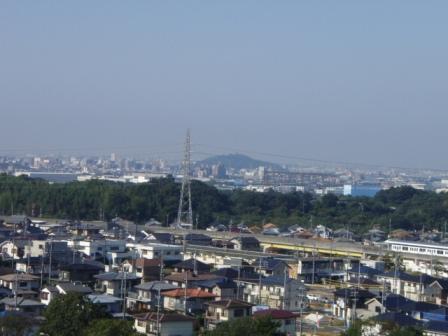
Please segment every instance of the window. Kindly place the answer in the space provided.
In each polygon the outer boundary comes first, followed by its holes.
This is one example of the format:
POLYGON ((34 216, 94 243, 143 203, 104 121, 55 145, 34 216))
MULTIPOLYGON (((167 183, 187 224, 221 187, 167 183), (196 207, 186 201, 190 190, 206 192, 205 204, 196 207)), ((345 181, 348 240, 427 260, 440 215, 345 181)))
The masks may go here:
POLYGON ((97 249, 98 251, 102 251, 102 247, 98 247, 97 249))
POLYGON ((443 250, 437 250, 437 254, 439 255, 443 255, 443 250))
POLYGON ((240 317, 244 316, 244 310, 242 309, 235 309, 234 312, 234 317, 240 317))
POLYGON ((292 323, 292 321, 288 319, 289 320, 285 320, 285 325, 291 325, 292 323))
POLYGON ((425 248, 421 248, 420 247, 419 252, 426 252, 426 249, 425 248))
POLYGON ((119 249, 119 247, 117 246, 111 246, 110 249, 112 251, 118 251, 119 249))
POLYGON ((408 251, 408 247, 403 246, 402 249, 404 251, 408 251))

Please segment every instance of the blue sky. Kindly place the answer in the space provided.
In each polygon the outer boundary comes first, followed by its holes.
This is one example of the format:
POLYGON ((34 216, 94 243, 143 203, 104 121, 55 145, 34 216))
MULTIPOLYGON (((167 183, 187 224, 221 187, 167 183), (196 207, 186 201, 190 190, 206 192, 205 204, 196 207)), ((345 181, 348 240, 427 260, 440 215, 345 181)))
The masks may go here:
POLYGON ((0 151, 55 151, 79 149, 95 151, 139 153, 149 155, 159 152, 171 153, 179 148, 187 127, 191 128, 194 142, 202 152, 224 152, 221 148, 283 154, 334 161, 347 161, 398 166, 448 168, 444 147, 448 139, 446 128, 448 121, 448 19, 448 1, 110 1, 31 1, 2 0, 0 4, 0 112, 1 119, 0 151))

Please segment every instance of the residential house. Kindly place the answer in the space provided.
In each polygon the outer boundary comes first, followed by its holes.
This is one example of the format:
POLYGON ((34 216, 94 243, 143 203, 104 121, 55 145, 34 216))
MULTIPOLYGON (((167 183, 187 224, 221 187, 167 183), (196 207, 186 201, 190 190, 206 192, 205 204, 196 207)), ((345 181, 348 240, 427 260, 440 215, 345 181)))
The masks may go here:
POLYGON ((4 226, 13 228, 17 229, 17 230, 22 228, 23 229, 27 228, 31 223, 32 222, 27 216, 23 215, 13 215, 3 219, 3 224, 4 226))
POLYGON ((272 309, 262 310, 257 311, 252 315, 256 318, 261 317, 269 317, 275 322, 279 323, 279 327, 277 329, 277 333, 282 333, 288 335, 295 335, 297 330, 297 321, 298 315, 286 310, 272 309))
POLYGON ((440 305, 446 305, 447 303, 448 289, 448 280, 446 279, 439 279, 435 280, 427 286, 424 290, 424 298, 426 302, 429 302, 434 303, 440 305))
POLYGON ((195 320, 193 317, 175 313, 162 313, 158 314, 154 312, 148 312, 150 313, 139 314, 134 316, 135 319, 134 326, 137 332, 149 336, 193 336, 194 332, 193 332, 195 320))
POLYGON ((112 295, 106 294, 90 294, 86 296, 92 303, 97 304, 103 307, 104 311, 112 315, 113 316, 121 316, 122 312, 122 299, 118 297, 112 295))
POLYGON ((211 269, 211 266, 198 260, 194 259, 188 259, 181 262, 177 263, 172 266, 173 267, 175 272, 179 273, 186 272, 190 272, 196 274, 209 273, 211 269))
POLYGON ((94 259, 104 259, 102 260, 110 259, 107 261, 111 262, 112 261, 108 255, 108 253, 126 253, 126 242, 123 240, 102 239, 96 240, 89 239, 79 240, 74 239, 68 241, 68 246, 75 251, 81 253, 89 258, 94 259))
POLYGON ((40 296, 41 302, 47 305, 58 295, 65 295, 69 293, 74 293, 82 295, 87 295, 92 293, 92 289, 86 286, 73 284, 74 283, 60 283, 55 286, 48 286, 41 290, 40 296))
POLYGON ((182 246, 157 243, 153 242, 146 242, 139 244, 128 244, 129 248, 136 252, 139 257, 149 259, 163 259, 164 264, 169 263, 175 263, 183 260, 181 254, 182 250, 182 246))
POLYGON ((39 289, 39 277, 32 275, 24 273, 11 273, 13 274, 0 275, 0 285, 4 286, 12 290, 22 290, 33 291, 39 289))
POLYGON ((433 277, 426 274, 421 274, 417 275, 406 273, 402 271, 391 271, 387 273, 376 275, 376 281, 387 284, 391 291, 393 293, 402 295, 407 298, 414 301, 419 301, 423 299, 424 293, 426 288, 437 279, 433 277))
POLYGON ((183 273, 173 273, 164 277, 165 282, 166 282, 181 288, 184 288, 187 282, 188 287, 197 287, 198 284, 203 281, 221 279, 225 279, 224 277, 210 273, 198 274, 196 275, 190 272, 185 272, 183 273))
POLYGON ((214 301, 217 296, 206 291, 201 290, 197 288, 186 288, 181 289, 176 289, 163 292, 163 308, 166 310, 180 312, 185 312, 189 314, 193 314, 203 312, 205 308, 204 304, 207 302, 214 301))
POLYGON ((378 314, 369 310, 366 304, 371 301, 368 301, 376 296, 374 294, 366 290, 354 288, 342 288, 344 289, 339 289, 334 292, 335 300, 333 304, 332 310, 333 316, 339 319, 346 320, 350 320, 354 312, 353 308, 355 306, 358 319, 364 317, 367 318, 378 314))
POLYGON ((158 242, 158 243, 167 244, 174 244, 175 240, 174 235, 170 233, 151 232, 145 240, 150 240, 148 241, 154 240, 158 242))
POLYGON ((159 303, 162 305, 163 301, 163 294, 165 291, 172 290, 179 287, 160 281, 152 281, 150 282, 145 282, 135 286, 132 292, 128 292, 128 304, 129 308, 135 311, 148 310, 152 309, 156 309, 159 303))
POLYGON ((230 243, 232 243, 234 247, 235 250, 245 250, 256 251, 260 251, 261 247, 260 248, 260 243, 257 238, 256 238, 252 236, 239 236, 234 238, 230 239, 230 243))
POLYGON ((135 273, 138 277, 142 278, 142 281, 152 281, 160 279, 162 268, 162 261, 159 259, 138 258, 136 259, 126 260, 122 265, 131 272, 135 273))
POLYGON ((297 275, 307 283, 317 283, 320 279, 331 278, 333 279, 338 278, 342 279, 346 275, 346 271, 347 267, 354 264, 358 262, 358 260, 350 259, 338 258, 334 258, 305 257, 299 259, 298 262, 297 275))
POLYGON ((140 283, 141 278, 132 273, 124 272, 109 272, 105 273, 102 273, 94 276, 95 279, 97 279, 96 288, 98 290, 109 295, 121 297, 125 291, 140 283))
POLYGON ((332 237, 333 233, 333 231, 329 228, 326 227, 322 225, 317 225, 314 230, 314 235, 321 238, 328 239, 332 237))
POLYGON ((2 258, 3 260, 14 259, 20 259, 24 257, 25 253, 25 247, 29 244, 29 240, 27 239, 16 239, 12 240, 8 240, 1 243, 0 242, 0 246, 2 254, 2 258))
POLYGON ((261 281, 252 279, 236 280, 237 283, 242 287, 243 295, 243 300, 250 303, 266 305, 274 309, 282 309, 294 311, 307 307, 306 289, 303 283, 296 279, 285 277, 273 277, 262 278, 261 281))
POLYGON ((254 261, 252 264, 256 272, 260 273, 264 276, 284 276, 285 272, 289 272, 290 268, 288 264, 283 260, 271 257, 265 258, 260 258, 254 261))
POLYGON ((98 264, 86 263, 76 263, 72 264, 66 265, 60 267, 59 272, 59 281, 77 282, 88 285, 93 285, 96 280, 93 276, 97 275, 104 270, 104 266, 98 264))
POLYGON ((246 317, 251 315, 251 310, 254 305, 243 301, 237 300, 221 300, 217 301, 210 301, 205 304, 207 308, 205 316, 205 328, 209 330, 215 329, 218 324, 223 322, 227 322, 237 318, 246 317))
POLYGON ((45 306, 44 304, 38 301, 30 299, 22 298, 16 298, 13 297, 9 298, 5 298, 0 301, 0 310, 7 311, 21 312, 30 313, 34 314, 39 315, 41 314, 45 306))
POLYGON ((182 241, 180 241, 180 243, 184 243, 188 245, 192 245, 211 246, 212 244, 212 238, 206 235, 202 234, 193 233, 189 233, 182 237, 182 241))
POLYGON ((226 279, 214 279, 212 280, 198 281, 195 285, 199 288, 203 290, 207 291, 216 295, 217 300, 229 300, 237 298, 237 285, 234 281, 226 279))
POLYGON ((38 257, 47 255, 48 257, 51 253, 52 260, 66 260, 68 256, 68 258, 72 259, 72 254, 71 249, 69 249, 66 241, 41 240, 30 240, 25 246, 24 252, 26 257, 38 257))

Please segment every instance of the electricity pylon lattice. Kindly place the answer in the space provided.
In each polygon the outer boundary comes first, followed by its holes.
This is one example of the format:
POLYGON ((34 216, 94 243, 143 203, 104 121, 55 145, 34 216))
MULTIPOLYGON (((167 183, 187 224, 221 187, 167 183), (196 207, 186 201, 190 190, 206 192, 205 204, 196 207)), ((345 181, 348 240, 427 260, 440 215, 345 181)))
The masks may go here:
POLYGON ((184 224, 193 225, 193 217, 191 197, 191 142, 190 131, 188 128, 187 132, 184 157, 182 165, 182 170, 183 174, 181 190, 179 204, 177 220, 178 225, 184 224))

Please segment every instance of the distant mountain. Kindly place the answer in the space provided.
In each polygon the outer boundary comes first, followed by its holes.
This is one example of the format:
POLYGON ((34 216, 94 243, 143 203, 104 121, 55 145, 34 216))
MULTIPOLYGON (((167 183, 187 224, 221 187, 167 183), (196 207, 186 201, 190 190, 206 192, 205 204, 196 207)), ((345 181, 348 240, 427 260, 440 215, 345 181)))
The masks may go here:
POLYGON ((197 163, 200 164, 213 165, 221 163, 227 168, 242 169, 254 169, 262 166, 276 170, 280 170, 283 168, 279 165, 274 163, 254 159, 246 155, 242 154, 228 154, 224 155, 219 155, 208 158, 197 163))

